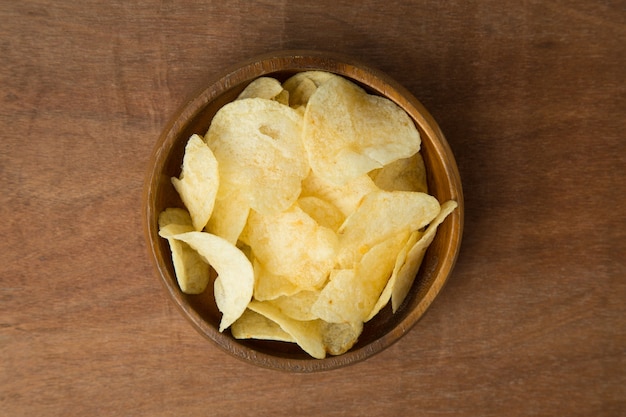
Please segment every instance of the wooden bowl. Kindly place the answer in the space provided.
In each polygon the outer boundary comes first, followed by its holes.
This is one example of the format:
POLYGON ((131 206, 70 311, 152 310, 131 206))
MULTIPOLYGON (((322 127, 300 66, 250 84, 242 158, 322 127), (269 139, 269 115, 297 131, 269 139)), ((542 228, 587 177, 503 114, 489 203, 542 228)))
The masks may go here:
POLYGON ((351 58, 327 53, 304 51, 283 51, 258 57, 228 70, 186 104, 164 130, 153 151, 146 180, 143 203, 143 213, 147 243, 162 282, 171 299, 196 329, 227 352, 243 360, 263 367, 296 372, 309 372, 333 369, 363 360, 385 349, 402 337, 420 319, 442 288, 453 268, 459 251, 462 233, 464 208, 460 176, 451 150, 436 122, 424 107, 404 88, 384 74, 351 58), (341 75, 359 84, 371 93, 387 97, 404 109, 414 121, 422 136, 422 153, 427 171, 429 192, 441 202, 451 199, 457 200, 459 206, 439 228, 435 239, 428 250, 410 293, 399 310, 393 315, 389 305, 366 325, 362 334, 355 346, 345 354, 320 360, 312 358, 294 344, 278 342, 234 339, 228 330, 222 333, 217 330, 221 316, 215 304, 211 285, 202 295, 187 295, 182 293, 177 284, 167 241, 158 236, 158 214, 167 207, 183 207, 181 202, 170 181, 171 176, 179 176, 185 143, 193 133, 205 134, 216 111, 234 98, 253 80, 261 76, 272 76, 282 81, 298 71, 323 70, 341 75))

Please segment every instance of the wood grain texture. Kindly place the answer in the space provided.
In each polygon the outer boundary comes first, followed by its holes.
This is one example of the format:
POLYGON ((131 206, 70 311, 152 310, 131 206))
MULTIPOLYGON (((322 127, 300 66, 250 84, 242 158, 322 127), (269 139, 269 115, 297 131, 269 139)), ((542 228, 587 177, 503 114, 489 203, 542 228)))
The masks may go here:
POLYGON ((189 1, 85 2, 36 0, 0 3, 0 219, 0 416, 148 415, 152 416, 205 415, 240 416, 254 410, 264 415, 554 416, 619 416, 626 410, 626 228, 625 143, 626 13, 623 2, 554 1, 364 1, 359 8, 351 1, 189 1), (253 367, 231 357, 206 341, 184 320, 166 297, 147 255, 141 223, 141 189, 152 146, 175 111, 221 69, 270 49, 327 49, 350 54, 391 75, 417 97, 437 119, 456 156, 463 182, 466 206, 464 244, 452 277, 422 320, 401 341, 379 355, 351 367, 321 374, 293 375, 253 367))

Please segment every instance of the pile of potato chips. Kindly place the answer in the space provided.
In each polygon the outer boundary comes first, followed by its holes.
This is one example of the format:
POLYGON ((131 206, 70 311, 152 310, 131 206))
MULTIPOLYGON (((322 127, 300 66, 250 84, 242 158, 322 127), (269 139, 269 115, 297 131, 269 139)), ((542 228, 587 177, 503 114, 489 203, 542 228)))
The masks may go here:
POLYGON ((193 135, 186 145, 180 177, 171 180, 186 208, 167 208, 159 217, 160 236, 169 241, 178 284, 184 293, 201 294, 211 282, 210 267, 218 274, 213 283, 216 304, 222 315, 219 331, 229 328, 234 337, 294 342, 315 359, 344 353, 356 343, 365 323, 391 301, 393 313, 399 308, 410 288, 426 250, 434 238, 437 227, 456 206, 454 200, 441 204, 427 193, 426 174, 420 152, 420 134, 407 114, 390 100, 370 94, 341 76, 319 71, 300 72, 283 82, 266 76, 256 79, 232 102, 219 109, 204 137, 193 135))

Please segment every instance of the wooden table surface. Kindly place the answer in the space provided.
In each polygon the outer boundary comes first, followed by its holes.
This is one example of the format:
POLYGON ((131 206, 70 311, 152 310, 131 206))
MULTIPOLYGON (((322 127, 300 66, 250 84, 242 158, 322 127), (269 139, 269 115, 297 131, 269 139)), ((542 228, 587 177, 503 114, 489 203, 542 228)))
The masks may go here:
POLYGON ((326 0, 322 1, 39 1, 2 1, 0 8, 0 416, 241 416, 245 415, 404 416, 617 416, 626 413, 626 4, 622 1, 371 1, 326 0), (422 320, 401 341, 369 360, 340 370, 310 374, 291 374, 258 368, 233 358, 199 335, 174 308, 157 278, 144 239, 141 211, 142 186, 153 144, 176 109, 225 68, 266 51, 298 48, 330 50, 352 55, 386 72, 410 90, 437 119, 457 158, 466 197, 466 222, 462 251, 449 282, 422 320))

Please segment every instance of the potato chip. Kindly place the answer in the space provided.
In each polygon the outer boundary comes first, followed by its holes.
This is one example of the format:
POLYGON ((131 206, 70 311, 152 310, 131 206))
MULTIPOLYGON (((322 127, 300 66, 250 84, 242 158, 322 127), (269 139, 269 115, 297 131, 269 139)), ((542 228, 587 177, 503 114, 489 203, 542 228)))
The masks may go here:
POLYGON ((363 253, 367 252, 372 246, 400 232, 418 230, 428 224, 439 212, 440 206, 437 200, 428 194, 402 191, 376 191, 365 196, 356 211, 349 216, 339 230, 340 244, 338 259, 338 266, 345 268, 350 268, 359 260, 363 253))
POLYGON ((264 316, 247 308, 242 315, 232 324, 231 329, 232 336, 238 339, 257 339, 290 342, 295 342, 294 338, 286 332, 275 322, 269 319, 264 316))
POLYGON ((218 163, 213 153, 200 136, 194 134, 190 138, 186 146, 180 178, 172 177, 171 182, 180 196, 185 206, 189 211, 195 231, 199 231, 203 229, 211 215, 219 183, 218 163))
POLYGON ((227 182, 237 187, 241 193, 249 198, 249 207, 263 214, 274 214, 286 209, 296 201, 301 190, 301 181, 308 175, 309 167, 301 139, 302 116, 292 109, 274 101, 257 98, 237 100, 226 105, 217 112, 205 137, 206 141, 220 164, 220 176, 227 182))
POLYGON ((236 186, 229 183, 224 178, 220 183, 218 191, 215 200, 213 212, 205 228, 206 231, 221 237, 233 244, 236 244, 245 226, 250 211, 249 200, 236 186))
POLYGON ((289 92, 286 90, 282 90, 279 94, 272 99, 273 100, 277 102, 286 106, 289 106, 289 99, 290 101, 289 92))
POLYGON ((342 185, 337 185, 327 181, 317 175, 312 170, 307 177, 303 180, 302 185, 301 197, 312 196, 320 198, 329 202, 335 206, 342 212, 345 217, 354 212, 360 203, 364 196, 371 192, 380 190, 369 176, 365 174, 349 181, 342 185))
POLYGON ((391 298, 393 287, 396 281, 396 278, 400 270, 405 264, 408 252, 422 235, 424 233, 420 231, 412 232, 402 248, 397 255, 392 273, 387 283, 374 307, 365 321, 369 321, 380 312, 380 310, 386 306, 391 298))
POLYGON ((320 85, 334 77, 338 77, 337 75, 323 71, 303 71, 295 74, 285 81, 282 86, 285 90, 289 92, 289 105, 294 108, 297 108, 301 106, 306 106, 310 97, 320 85))
POLYGON ((412 285, 421 264, 426 251, 434 239, 438 227, 445 219, 458 205, 456 201, 450 200, 442 204, 440 211, 417 242, 413 246, 408 252, 405 264, 403 265, 395 278, 395 283, 393 283, 391 301, 392 299, 392 312, 396 312, 406 297, 412 285))
POLYGON ((363 322, 347 323, 330 323, 322 321, 321 326, 322 341, 327 352, 333 355, 340 355, 346 352, 354 346, 363 330, 363 322))
POLYGON ((314 92, 317 88, 316 84, 311 80, 305 77, 296 87, 289 91, 289 104, 292 108, 297 109, 306 105, 310 97, 314 92))
POLYGON ((319 295, 319 291, 310 291, 304 290, 288 296, 281 296, 273 300, 269 301, 269 303, 276 307, 284 314, 294 319, 303 321, 316 320, 318 317, 312 313, 311 308, 316 301, 319 295))
POLYGON ((270 273, 257 259, 253 259, 253 266, 255 277, 254 298, 259 301, 272 300, 282 296, 289 296, 297 293, 301 291, 299 287, 293 283, 288 278, 270 273))
POLYGON ((283 87, 279 81, 270 77, 259 77, 251 82, 239 95, 237 98, 239 100, 247 98, 261 98, 269 100, 274 99, 283 92, 283 87))
POLYGON ((190 215, 188 211, 182 208, 167 208, 159 214, 158 221, 159 229, 172 224, 181 226, 190 229, 186 231, 194 231, 192 221, 190 215))
POLYGON ((305 112, 302 139, 307 152, 312 170, 319 176, 330 182, 341 185, 353 179, 401 158, 407 158, 419 151, 421 142, 419 133, 413 122, 404 110, 388 99, 368 94, 355 84, 341 77, 333 77, 318 87, 309 100, 305 112))
POLYGON ((397 160, 386 165, 382 168, 373 171, 369 174, 378 188, 388 191, 411 191, 428 193, 428 189, 424 162, 420 153, 417 153, 410 157, 397 160))
POLYGON ((339 77, 339 76, 330 72, 325 71, 313 70, 305 71, 299 72, 293 75, 284 82, 283 86, 286 90, 291 91, 304 80, 308 80, 313 82, 317 88, 318 87, 329 80, 333 78, 339 77))
POLYGON ((356 316, 358 321, 359 312, 354 307, 354 298, 358 290, 356 286, 359 280, 356 269, 333 269, 330 273, 329 281, 321 291, 318 298, 312 307, 312 313, 319 318, 327 322, 337 323, 346 322, 356 316), (348 304, 342 306, 341 303, 348 299, 348 304))
POLYGON ((238 319, 245 310, 253 295, 254 281, 254 274, 252 265, 242 251, 224 239, 205 232, 189 232, 171 236, 173 238, 186 243, 200 254, 208 264, 212 266, 218 275, 214 283, 214 293, 217 306, 223 315, 220 324, 219 331, 221 332, 238 319))
POLYGON ((312 309, 313 314, 325 321, 335 323, 354 322, 363 322, 368 318, 388 280, 394 267, 396 256, 408 238, 410 232, 406 231, 393 236, 374 246, 363 255, 359 263, 352 269, 337 269, 332 271, 329 282, 322 290, 312 309))
POLYGON ((270 273, 288 278, 294 284, 304 290, 318 289, 325 281, 334 263, 338 245, 338 239, 336 233, 329 229, 318 224, 299 207, 295 205, 283 212, 270 216, 265 216, 253 211, 250 214, 247 227, 247 236, 254 255, 270 273))
POLYGON ((177 281, 181 291, 187 294, 199 294, 204 292, 210 280, 210 267, 204 261, 197 252, 186 244, 171 237, 177 234, 189 232, 194 230, 190 215, 186 210, 179 208, 169 208, 160 213, 158 221, 160 230, 159 234, 168 240, 172 255, 172 260, 177 281))
POLYGON ((275 322, 286 332, 291 335, 298 345, 306 352, 315 358, 322 359, 326 356, 326 352, 320 328, 321 324, 321 320, 301 321, 293 319, 280 312, 278 308, 266 302, 261 302, 252 300, 247 308, 262 315, 275 322))
POLYGON ((329 202, 320 198, 313 196, 306 196, 298 199, 297 204, 300 208, 320 225, 335 231, 343 224, 345 217, 338 208, 329 202))

